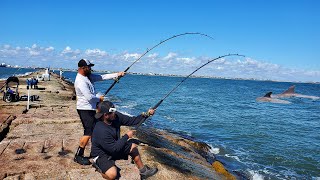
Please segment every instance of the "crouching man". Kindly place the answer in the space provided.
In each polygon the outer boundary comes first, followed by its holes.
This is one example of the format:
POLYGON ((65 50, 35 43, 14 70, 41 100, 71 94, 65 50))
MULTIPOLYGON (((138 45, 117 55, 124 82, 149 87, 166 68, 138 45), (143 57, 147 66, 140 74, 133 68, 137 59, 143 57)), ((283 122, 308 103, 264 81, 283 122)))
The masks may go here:
MULTIPOLYGON (((135 131, 133 130, 128 131, 124 136, 120 137, 120 126, 124 125, 127 126, 132 126, 137 124, 141 121, 145 119, 147 115, 141 115, 132 117, 128 116, 116 111, 115 105, 108 101, 104 101, 99 103, 98 107, 98 111, 95 115, 95 119, 101 119, 96 124, 92 136, 92 140, 91 157, 93 157, 94 164, 99 170, 102 175, 105 179, 115 179, 119 176, 117 168, 115 164, 115 160, 128 159, 128 155, 130 155, 140 171, 141 179, 145 179, 155 174, 159 170, 156 168, 151 168, 144 164, 141 160, 139 152, 136 144, 127 140, 133 137, 135 131)), ((149 109, 147 114, 149 115, 153 115, 155 111, 154 109, 149 109)))

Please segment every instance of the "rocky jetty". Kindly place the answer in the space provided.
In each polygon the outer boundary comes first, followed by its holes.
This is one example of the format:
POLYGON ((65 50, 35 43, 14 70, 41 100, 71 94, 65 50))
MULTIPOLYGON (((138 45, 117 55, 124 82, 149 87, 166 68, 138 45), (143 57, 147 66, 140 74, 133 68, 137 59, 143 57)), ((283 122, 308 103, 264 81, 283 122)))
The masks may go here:
MULTIPOLYGON (((72 100, 74 96, 74 88, 72 83, 60 79, 57 75, 51 74, 51 81, 40 81, 38 85, 39 89, 30 89, 30 95, 39 95, 39 100, 31 102, 29 110, 26 109, 27 101, 9 102, 0 101, 0 179, 96 179, 103 179, 99 173, 91 166, 83 166, 78 164, 73 161, 74 153, 77 148, 79 143, 79 139, 82 135, 83 131, 80 119, 76 111, 76 101, 72 100)), ((152 179, 236 179, 236 177, 225 170, 222 164, 216 160, 214 156, 209 152, 210 147, 204 143, 195 141, 184 137, 161 130, 154 129, 146 126, 142 126, 137 130, 136 140, 139 144, 139 149, 143 162, 152 166, 158 167, 159 171, 155 176, 148 178, 152 179)), ((121 160, 116 162, 117 166, 121 169, 121 175, 120 179, 135 180, 140 179, 139 172, 135 165, 130 160, 121 160)), ((20 83, 19 90, 21 96, 27 94, 26 79, 43 72, 36 72, 26 77, 19 77, 20 83)), ((85 155, 89 156, 90 149, 86 148, 85 155)), ((124 133, 129 129, 125 126, 121 131, 124 133)))

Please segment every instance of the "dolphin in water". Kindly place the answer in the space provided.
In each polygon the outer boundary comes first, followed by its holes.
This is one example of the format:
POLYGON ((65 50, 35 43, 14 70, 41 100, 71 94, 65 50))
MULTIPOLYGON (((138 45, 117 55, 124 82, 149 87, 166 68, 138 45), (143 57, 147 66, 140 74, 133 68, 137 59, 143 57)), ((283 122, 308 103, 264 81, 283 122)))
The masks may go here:
POLYGON ((316 96, 305 95, 301 94, 295 93, 295 85, 291 86, 287 89, 287 90, 280 94, 271 95, 273 96, 271 97, 278 98, 288 98, 293 97, 304 98, 308 98, 313 100, 317 100, 320 99, 320 97, 316 96))
POLYGON ((276 98, 271 97, 272 92, 270 92, 266 93, 263 97, 260 97, 256 98, 256 101, 261 102, 268 102, 275 103, 286 104, 290 104, 291 102, 284 100, 276 98))

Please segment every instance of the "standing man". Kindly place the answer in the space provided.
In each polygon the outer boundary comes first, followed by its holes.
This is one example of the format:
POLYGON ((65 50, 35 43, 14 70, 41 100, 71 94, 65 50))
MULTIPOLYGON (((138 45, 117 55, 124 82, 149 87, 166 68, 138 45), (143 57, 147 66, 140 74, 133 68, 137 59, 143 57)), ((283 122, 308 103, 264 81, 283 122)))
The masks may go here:
POLYGON ((60 75, 60 79, 62 79, 62 75, 63 73, 62 69, 60 69, 59 74, 60 75))
POLYGON ((75 90, 77 98, 77 111, 80 117, 84 130, 84 134, 80 140, 80 144, 75 154, 74 161, 82 165, 89 165, 91 164, 88 157, 84 157, 84 149, 91 137, 94 126, 95 126, 96 120, 94 117, 97 103, 103 100, 103 96, 98 97, 95 91, 94 82, 103 80, 116 78, 119 77, 124 76, 125 72, 121 72, 110 74, 99 75, 91 74, 91 67, 95 65, 90 62, 90 61, 85 59, 81 59, 78 63, 78 72, 76 77, 74 87, 75 85, 75 90))
POLYGON ((116 167, 115 162, 117 160, 124 159, 128 159, 128 155, 130 155, 135 163, 140 172, 141 179, 145 179, 157 173, 158 169, 156 168, 151 168, 143 164, 136 144, 129 140, 128 139, 133 137, 135 131, 131 130, 127 132, 124 136, 120 137, 120 128, 122 125, 129 126, 137 125, 141 121, 150 116, 154 114, 155 110, 149 108, 148 113, 144 113, 138 116, 131 117, 116 111, 115 105, 108 101, 104 101, 99 103, 98 107, 98 111, 95 116, 97 119, 101 119, 97 123, 93 131, 92 138, 92 142, 91 155, 94 159, 94 164, 101 174, 105 179, 115 179, 119 177, 119 174, 116 167))

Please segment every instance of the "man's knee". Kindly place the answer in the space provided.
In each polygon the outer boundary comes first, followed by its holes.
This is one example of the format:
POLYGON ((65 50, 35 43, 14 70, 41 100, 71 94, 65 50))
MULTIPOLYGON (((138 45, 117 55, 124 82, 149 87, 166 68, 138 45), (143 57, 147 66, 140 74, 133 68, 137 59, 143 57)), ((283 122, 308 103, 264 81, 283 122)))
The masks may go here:
POLYGON ((139 155, 138 146, 137 144, 132 143, 131 150, 130 151, 130 155, 134 157, 138 155, 139 155))
POLYGON ((138 145, 134 143, 132 143, 130 153, 133 149, 137 149, 138 145))
POLYGON ((117 168, 114 166, 113 166, 104 173, 106 174, 102 174, 103 178, 112 180, 116 178, 117 176, 117 168))

